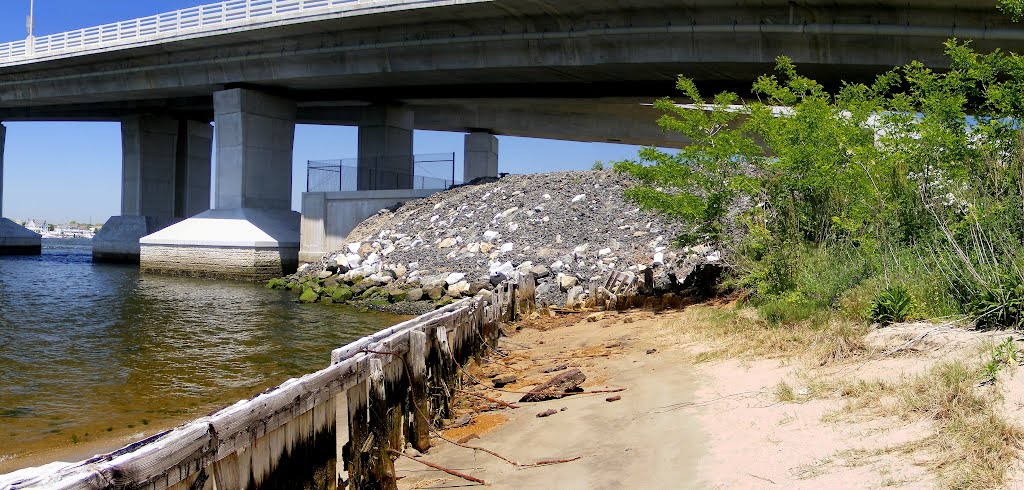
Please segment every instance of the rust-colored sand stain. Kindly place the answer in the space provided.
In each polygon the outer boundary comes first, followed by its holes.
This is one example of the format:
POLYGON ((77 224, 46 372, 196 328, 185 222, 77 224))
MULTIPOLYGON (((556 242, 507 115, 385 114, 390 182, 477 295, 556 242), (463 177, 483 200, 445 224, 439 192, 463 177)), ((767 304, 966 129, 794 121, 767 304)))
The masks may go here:
POLYGON ((542 331, 552 330, 575 325, 585 318, 589 312, 565 312, 558 313, 553 317, 548 314, 542 314, 539 318, 525 319, 520 321, 515 324, 516 329, 520 329, 527 328, 542 331))
POLYGON ((508 417, 500 413, 484 413, 477 416, 467 425, 463 427, 453 428, 441 432, 446 438, 454 440, 459 440, 472 434, 478 435, 482 435, 487 433, 502 425, 508 421, 508 417))

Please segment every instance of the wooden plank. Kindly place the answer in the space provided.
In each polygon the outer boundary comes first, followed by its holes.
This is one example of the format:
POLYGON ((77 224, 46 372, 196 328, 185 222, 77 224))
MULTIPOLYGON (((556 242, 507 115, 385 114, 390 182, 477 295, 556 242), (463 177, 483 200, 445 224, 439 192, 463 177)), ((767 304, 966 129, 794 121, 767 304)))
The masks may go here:
POLYGON ((348 424, 349 432, 349 441, 343 452, 348 478, 348 489, 370 488, 363 485, 366 471, 369 467, 364 448, 369 435, 368 426, 368 381, 363 381, 347 391, 348 424))
POLYGON ((411 427, 409 439, 415 449, 421 452, 426 452, 430 447, 430 441, 429 422, 426 417, 428 395, 426 358, 427 352, 427 333, 412 330, 409 334, 409 349, 406 355, 406 360, 410 373, 410 379, 412 403, 410 403, 411 419, 411 427))
POLYGON ((411 329, 436 318, 443 316, 464 307, 472 299, 468 298, 447 306, 393 326, 361 339, 333 351, 332 352, 332 363, 337 363, 342 361, 363 350, 372 344, 380 341, 400 332, 411 329))
POLYGON ((349 442, 349 422, 348 399, 346 392, 335 396, 334 400, 335 410, 336 452, 337 457, 335 478, 336 482, 336 489, 343 489, 343 482, 347 481, 348 477, 348 473, 344 458, 346 444, 349 442))
POLYGON ((369 383, 368 418, 369 431, 372 436, 372 444, 369 444, 369 468, 365 470, 366 476, 358 475, 367 486, 360 488, 372 488, 386 490, 397 490, 394 467, 389 450, 390 446, 390 431, 392 427, 390 423, 389 408, 383 363, 378 359, 373 359, 370 364, 371 368, 369 383))
POLYGON ((250 457, 251 451, 242 451, 244 452, 232 454, 227 457, 222 459, 213 465, 213 479, 218 490, 229 489, 239 489, 248 487, 250 478, 250 457))

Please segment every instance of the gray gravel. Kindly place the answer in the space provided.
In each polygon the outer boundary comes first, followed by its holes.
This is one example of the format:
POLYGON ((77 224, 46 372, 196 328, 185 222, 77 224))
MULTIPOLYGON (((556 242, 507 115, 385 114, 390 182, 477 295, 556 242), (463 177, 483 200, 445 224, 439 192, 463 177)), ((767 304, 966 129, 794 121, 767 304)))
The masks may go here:
POLYGON ((491 183, 459 187, 404 205, 394 211, 384 210, 366 220, 348 235, 346 247, 303 269, 297 276, 317 274, 328 268, 389 281, 391 287, 444 286, 451 296, 467 295, 515 271, 531 271, 539 276, 538 293, 544 303, 564 305, 568 295, 579 301, 579 288, 571 295, 573 282, 585 286, 591 278, 617 271, 639 271, 651 266, 664 286, 687 277, 696 265, 719 262, 720 254, 709 246, 678 248, 671 243, 684 230, 655 213, 644 211, 624 197, 624 190, 635 183, 626 176, 609 170, 508 176, 491 183))

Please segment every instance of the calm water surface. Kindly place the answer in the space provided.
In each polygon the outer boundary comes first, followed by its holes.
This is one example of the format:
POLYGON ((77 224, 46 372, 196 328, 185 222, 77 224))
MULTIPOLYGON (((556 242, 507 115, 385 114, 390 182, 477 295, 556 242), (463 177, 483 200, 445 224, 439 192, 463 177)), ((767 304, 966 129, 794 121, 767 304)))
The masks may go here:
POLYGON ((265 290, 261 285, 140 274, 136 266, 93 265, 89 240, 45 240, 42 257, 0 257, 0 472, 36 464, 55 448, 82 449, 120 443, 247 398, 287 379, 326 367, 331 349, 403 319, 397 316, 367 313, 329 305, 298 305, 291 293, 265 290))

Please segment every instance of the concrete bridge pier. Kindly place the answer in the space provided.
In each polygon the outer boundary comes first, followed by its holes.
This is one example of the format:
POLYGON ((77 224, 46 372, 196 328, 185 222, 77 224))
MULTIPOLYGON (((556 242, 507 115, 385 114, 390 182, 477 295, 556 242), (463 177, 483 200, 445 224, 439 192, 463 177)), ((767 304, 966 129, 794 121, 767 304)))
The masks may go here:
MULTIPOLYGON (((0 217, 0 255, 37 255, 41 253, 41 236, 8 219, 0 217)), ((3 172, 3 163, 6 134, 6 127, 0 122, 0 216, 2 216, 3 172)))
POLYGON ((235 88, 214 93, 216 165, 216 187, 214 208, 141 238, 141 264, 142 271, 180 275, 251 280, 262 280, 295 272, 298 264, 300 214, 291 210, 292 160, 296 113, 297 109, 294 101, 250 89, 235 88))
POLYGON ((465 135, 464 150, 464 165, 463 182, 468 183, 475 179, 483 177, 498 177, 498 140, 496 136, 487 132, 475 131, 465 135))
POLYGON ((97 262, 140 263, 140 239, 180 220, 209 209, 211 153, 213 130, 209 123, 154 115, 137 115, 124 118, 121 123, 123 159, 122 166, 122 215, 111 217, 93 239, 93 260, 97 262))
POLYGON ((358 149, 357 190, 379 190, 412 189, 414 169, 413 153, 414 115, 412 110, 398 106, 386 105, 375 105, 367 109, 363 122, 358 129, 358 149))

